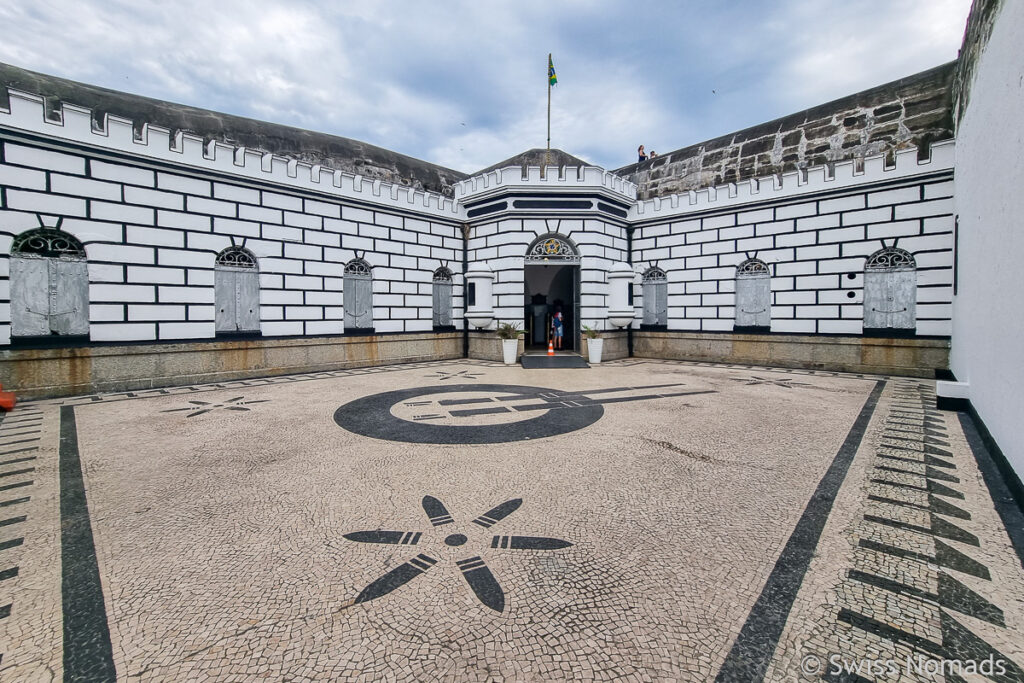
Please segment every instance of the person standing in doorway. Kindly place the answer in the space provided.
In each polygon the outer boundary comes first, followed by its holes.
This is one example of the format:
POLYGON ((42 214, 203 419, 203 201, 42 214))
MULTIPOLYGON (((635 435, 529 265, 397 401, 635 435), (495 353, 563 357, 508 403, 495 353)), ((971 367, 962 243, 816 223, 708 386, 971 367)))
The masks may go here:
POLYGON ((563 347, 564 325, 564 318, 560 307, 556 307, 555 313, 552 317, 552 333, 554 348, 560 351, 563 347))

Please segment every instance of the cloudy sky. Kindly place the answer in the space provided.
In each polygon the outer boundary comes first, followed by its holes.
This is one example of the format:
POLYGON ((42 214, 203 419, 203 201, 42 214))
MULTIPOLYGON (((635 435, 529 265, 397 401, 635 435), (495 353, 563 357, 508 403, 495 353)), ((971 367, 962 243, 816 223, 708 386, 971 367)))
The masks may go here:
POLYGON ((637 144, 666 152, 921 71, 956 58, 971 0, 772 0, 615 2, 572 0, 463 1, 385 0, 168 0, 0 0, 0 61, 109 88, 358 139, 465 172, 473 172, 529 148, 546 145, 546 54, 553 53, 559 81, 552 94, 552 146, 613 169, 634 161, 637 144))

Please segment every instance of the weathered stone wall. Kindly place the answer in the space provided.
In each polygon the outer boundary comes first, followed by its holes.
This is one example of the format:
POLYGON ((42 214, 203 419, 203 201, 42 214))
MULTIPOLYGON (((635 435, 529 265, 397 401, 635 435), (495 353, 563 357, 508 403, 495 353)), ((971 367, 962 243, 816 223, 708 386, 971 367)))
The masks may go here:
POLYGON ((892 154, 895 150, 917 147, 926 155, 929 143, 953 137, 951 86, 958 62, 951 62, 936 68, 772 121, 671 152, 646 161, 621 168, 614 172, 639 185, 640 199, 663 196, 702 188, 878 154, 892 154))
POLYGON ((935 370, 948 367, 949 341, 939 339, 908 339, 849 337, 822 337, 807 335, 720 334, 693 332, 634 332, 634 357, 706 362, 752 364, 768 366, 934 378, 935 370))
POLYGON ((223 341, 126 345, 97 345, 73 348, 37 349, 0 348, 0 376, 7 387, 17 390, 19 400, 114 391, 128 391, 300 373, 330 371, 350 368, 459 358, 462 354, 461 332, 349 337, 266 338, 240 341, 223 341))
POLYGON ((979 60, 987 45, 1000 10, 1002 6, 1002 0, 974 0, 970 12, 963 42, 951 86, 951 98, 957 126, 959 124, 968 106, 971 90, 979 60))

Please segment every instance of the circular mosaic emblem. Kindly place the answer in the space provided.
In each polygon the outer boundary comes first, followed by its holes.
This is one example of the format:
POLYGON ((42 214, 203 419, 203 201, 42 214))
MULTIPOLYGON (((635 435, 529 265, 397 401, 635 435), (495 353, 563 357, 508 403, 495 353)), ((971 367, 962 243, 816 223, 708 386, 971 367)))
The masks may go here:
POLYGON ((542 250, 543 248, 544 253, 552 255, 557 255, 561 248, 562 244, 559 240, 553 239, 547 239, 543 244, 542 250))
POLYGON ((558 390, 516 385, 494 385, 465 384, 461 385, 422 387, 374 394, 347 403, 336 410, 334 420, 341 427, 356 434, 386 440, 413 443, 480 444, 509 442, 548 437, 575 431, 594 423, 603 416, 604 410, 600 403, 580 394, 558 390))

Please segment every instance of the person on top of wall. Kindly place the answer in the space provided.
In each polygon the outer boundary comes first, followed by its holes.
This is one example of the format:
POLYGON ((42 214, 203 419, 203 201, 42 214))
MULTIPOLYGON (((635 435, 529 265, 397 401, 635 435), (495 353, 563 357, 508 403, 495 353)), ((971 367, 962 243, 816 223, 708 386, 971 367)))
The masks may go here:
POLYGON ((656 151, 652 150, 651 151, 649 154, 649 158, 651 159, 654 159, 657 155, 656 151))
POLYGON ((640 145, 638 148, 638 163, 642 162, 647 160, 647 156, 644 150, 644 145, 640 145))
POLYGON ((559 350, 563 348, 564 325, 561 307, 556 307, 555 312, 552 317, 552 333, 554 348, 559 350))

